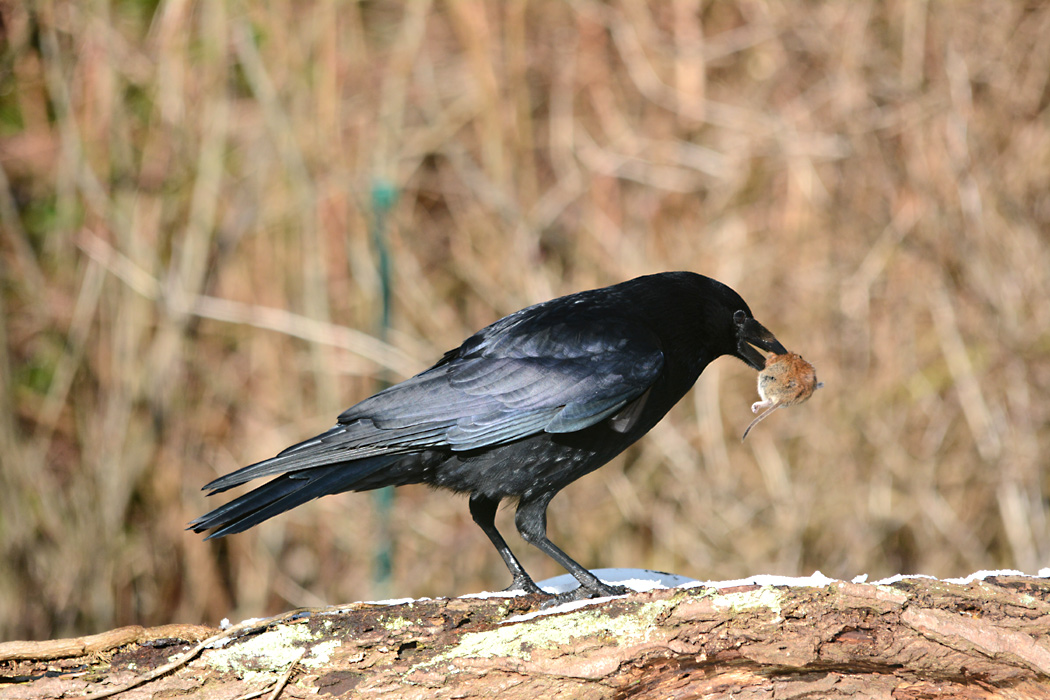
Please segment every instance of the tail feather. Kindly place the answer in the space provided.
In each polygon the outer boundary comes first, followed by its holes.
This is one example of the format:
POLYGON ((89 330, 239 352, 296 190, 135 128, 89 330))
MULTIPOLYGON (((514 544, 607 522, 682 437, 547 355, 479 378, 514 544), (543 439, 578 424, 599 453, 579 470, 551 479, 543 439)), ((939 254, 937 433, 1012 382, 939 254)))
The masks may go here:
POLYGON ((263 521, 321 496, 353 490, 355 485, 398 459, 400 455, 386 455, 378 457, 311 468, 282 475, 190 522, 188 528, 199 533, 217 527, 206 539, 210 539, 241 532, 263 521))
POLYGON ((213 495, 261 477, 304 471, 326 467, 337 463, 344 467, 351 462, 346 461, 346 452, 335 447, 322 448, 307 451, 302 454, 290 454, 282 453, 275 457, 247 466, 209 482, 203 488, 213 495))

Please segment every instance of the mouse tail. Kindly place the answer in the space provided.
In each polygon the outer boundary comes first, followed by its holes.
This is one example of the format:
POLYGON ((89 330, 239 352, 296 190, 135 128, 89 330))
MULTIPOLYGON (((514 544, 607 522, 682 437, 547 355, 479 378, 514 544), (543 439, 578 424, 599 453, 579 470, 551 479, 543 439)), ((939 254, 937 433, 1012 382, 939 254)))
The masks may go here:
POLYGON ((756 425, 773 412, 782 406, 784 404, 774 404, 754 419, 745 430, 741 439, 743 442, 753 427, 756 425))

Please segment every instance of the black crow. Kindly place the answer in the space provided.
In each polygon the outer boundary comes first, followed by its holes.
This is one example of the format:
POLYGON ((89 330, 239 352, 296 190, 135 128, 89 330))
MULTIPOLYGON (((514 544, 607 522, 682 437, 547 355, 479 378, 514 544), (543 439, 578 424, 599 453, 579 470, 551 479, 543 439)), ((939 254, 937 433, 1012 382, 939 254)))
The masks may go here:
POLYGON ((572 294, 523 309, 479 331, 424 372, 360 402, 340 415, 336 426, 273 457, 212 481, 205 486, 212 495, 261 477, 277 478, 189 523, 196 533, 215 528, 208 538, 237 533, 310 500, 329 494, 419 483, 468 494, 471 515, 497 549, 513 577, 512 589, 541 593, 493 524, 498 506, 504 498, 518 499, 515 523, 522 538, 556 560, 581 583, 573 598, 625 594, 625 588, 605 584, 556 546, 546 537, 546 510, 553 497, 564 487, 608 462, 651 429, 692 386, 708 363, 723 355, 732 355, 761 371, 766 359, 757 348, 780 354, 787 351, 752 315, 745 301, 729 287, 713 279, 689 272, 668 272, 638 278, 609 287, 572 294))

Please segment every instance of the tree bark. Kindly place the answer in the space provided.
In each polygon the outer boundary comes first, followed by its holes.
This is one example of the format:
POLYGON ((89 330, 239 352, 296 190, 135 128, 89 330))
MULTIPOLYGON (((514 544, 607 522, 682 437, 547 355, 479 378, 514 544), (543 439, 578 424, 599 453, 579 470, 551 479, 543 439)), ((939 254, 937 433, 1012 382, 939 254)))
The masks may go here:
POLYGON ((664 699, 671 698, 1050 698, 1050 579, 1004 576, 964 584, 911 578, 891 585, 834 582, 826 587, 760 587, 664 589, 516 619, 539 608, 541 597, 429 599, 396 604, 358 603, 343 607, 298 611, 222 631, 199 627, 127 628, 83 639, 0 644, 0 698, 7 700, 71 696, 101 697, 119 690, 126 699, 191 693, 200 698, 269 697, 468 698, 664 699))

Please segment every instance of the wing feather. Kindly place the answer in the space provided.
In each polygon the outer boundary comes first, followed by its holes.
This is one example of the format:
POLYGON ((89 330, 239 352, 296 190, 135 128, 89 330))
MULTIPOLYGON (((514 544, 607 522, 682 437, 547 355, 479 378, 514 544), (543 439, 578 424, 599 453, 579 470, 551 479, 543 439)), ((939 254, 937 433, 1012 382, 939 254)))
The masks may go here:
POLYGON ((558 324, 514 339, 502 334, 492 345, 468 341, 471 352, 465 356, 449 356, 432 369, 360 403, 340 416, 341 423, 352 423, 340 440, 345 446, 371 444, 427 446, 466 450, 506 443, 540 432, 561 433, 572 432, 592 426, 614 415, 650 388, 663 367, 664 357, 655 338, 631 325, 606 322, 600 328, 593 325, 558 324))
POLYGON ((523 323, 481 331, 429 370, 382 391, 345 411, 331 430, 289 448, 277 456, 226 475, 206 487, 220 491, 259 477, 300 471, 335 463, 435 448, 466 451, 504 444, 538 433, 567 433, 585 429, 612 417, 650 388, 664 367, 664 356, 656 338, 636 325, 624 322, 578 323, 559 323, 532 330, 523 323))

